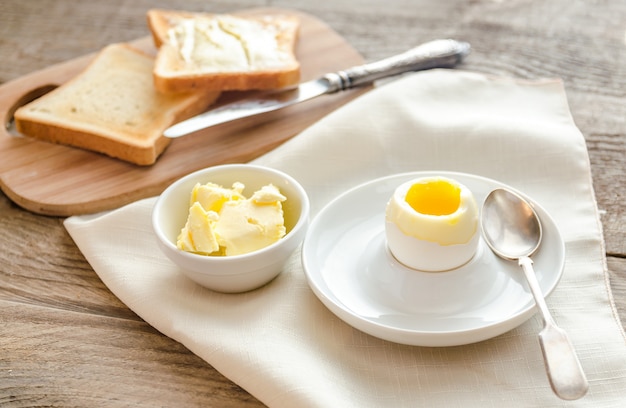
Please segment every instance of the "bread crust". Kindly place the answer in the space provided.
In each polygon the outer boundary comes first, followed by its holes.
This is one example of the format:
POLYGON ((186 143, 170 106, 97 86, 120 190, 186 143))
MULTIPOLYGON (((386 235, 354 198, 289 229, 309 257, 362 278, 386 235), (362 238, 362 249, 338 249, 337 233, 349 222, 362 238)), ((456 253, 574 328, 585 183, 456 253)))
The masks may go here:
POLYGON ((163 131, 173 124, 202 112, 219 97, 220 92, 201 92, 171 95, 162 95, 155 90, 152 81, 153 58, 127 44, 121 43, 107 46, 95 58, 86 69, 74 78, 49 93, 18 109, 14 115, 17 130, 23 134, 42 140, 81 148, 97 152, 142 166, 154 164, 171 140, 163 136, 163 131))
MULTIPOLYGON (((247 17, 235 17, 243 21, 253 22, 277 31, 275 37, 278 48, 283 55, 289 55, 289 59, 278 66, 268 67, 260 67, 250 66, 244 69, 224 67, 218 69, 193 62, 187 61, 182 57, 179 48, 170 41, 168 32, 173 29, 184 19, 196 21, 208 21, 226 17, 236 18, 232 16, 204 13, 195 13, 154 9, 147 13, 148 24, 155 44, 158 48, 153 77, 156 89, 164 93, 188 92, 202 89, 225 91, 264 90, 284 88, 295 85, 300 81, 301 73, 300 65, 295 55, 295 49, 298 38, 300 23, 298 17, 282 14, 247 17)), ((245 40, 241 41, 245 49, 245 40)))

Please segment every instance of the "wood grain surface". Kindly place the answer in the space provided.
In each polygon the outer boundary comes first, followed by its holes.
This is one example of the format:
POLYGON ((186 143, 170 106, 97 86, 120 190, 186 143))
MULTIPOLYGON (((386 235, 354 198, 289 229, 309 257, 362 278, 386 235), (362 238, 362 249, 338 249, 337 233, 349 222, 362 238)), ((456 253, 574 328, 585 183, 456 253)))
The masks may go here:
MULTIPOLYGON (((0 83, 95 51, 112 42, 129 41, 145 36, 145 13, 150 7, 225 12, 254 7, 288 7, 308 13, 327 23, 369 61, 389 56, 431 39, 449 37, 469 41, 474 48, 463 69, 486 73, 532 79, 555 77, 563 78, 574 120, 586 138, 591 161, 593 180, 604 229, 610 283, 621 322, 626 322, 626 62, 626 2, 619 0, 588 1, 584 0, 459 0, 437 1, 415 0, 360 1, 344 0, 188 0, 184 1, 112 0, 93 1, 55 0, 3 0, 0 4, 0 83)), ((110 293, 84 259, 62 226, 62 218, 36 215, 19 207, 0 193, 0 378, 0 405, 14 407, 40 406, 235 407, 263 406, 260 402, 174 341, 153 330, 110 293)))

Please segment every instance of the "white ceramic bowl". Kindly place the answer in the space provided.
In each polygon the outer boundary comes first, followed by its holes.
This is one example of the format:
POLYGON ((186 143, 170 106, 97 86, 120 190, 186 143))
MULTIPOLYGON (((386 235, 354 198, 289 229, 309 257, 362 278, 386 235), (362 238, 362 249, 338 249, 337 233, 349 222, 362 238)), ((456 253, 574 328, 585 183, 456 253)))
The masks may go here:
POLYGON ((309 222, 309 199, 303 187, 292 177, 278 170, 255 165, 243 164, 228 164, 207 168, 190 174, 173 183, 160 195, 153 209, 152 222, 159 246, 163 253, 180 268, 181 272, 200 285, 219 292, 234 293, 243 292, 255 289, 271 281, 282 271, 288 259, 303 241, 309 222), (176 246, 176 240, 187 219, 189 206, 189 197, 194 185, 198 183, 212 182, 230 188, 234 182, 242 182, 245 186, 244 194, 249 195, 261 187, 270 183, 276 185, 287 199, 283 204, 285 223, 287 233, 283 238, 269 246, 250 253, 233 256, 205 256, 179 250, 176 246))

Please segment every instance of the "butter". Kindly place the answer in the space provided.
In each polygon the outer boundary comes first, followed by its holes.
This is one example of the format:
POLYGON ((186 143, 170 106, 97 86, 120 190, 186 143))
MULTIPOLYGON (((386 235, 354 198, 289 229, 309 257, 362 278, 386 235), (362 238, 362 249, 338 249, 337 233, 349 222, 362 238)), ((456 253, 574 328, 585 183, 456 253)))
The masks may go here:
POLYGON ((237 181, 230 190, 213 183, 197 184, 192 191, 187 221, 178 237, 177 247, 185 251, 208 255, 224 255, 228 256, 244 254, 263 248, 281 239, 286 233, 282 204, 286 199, 274 185, 269 184, 256 191, 250 198, 246 198, 242 193, 245 186, 237 181))
POLYGON ((190 198, 190 207, 195 202, 199 202, 202 207, 207 211, 212 211, 219 213, 224 203, 228 201, 244 200, 243 191, 245 187, 242 183, 235 182, 231 189, 225 188, 213 183, 209 183, 202 185, 198 183, 193 188, 190 198))
POLYGON ((207 212, 197 201, 190 207, 187 222, 178 238, 177 247, 185 251, 206 254, 210 254, 220 250, 219 245, 213 227, 218 218, 218 214, 212 211, 207 212))
POLYGON ((240 18, 228 15, 217 15, 213 18, 186 18, 179 21, 168 32, 168 40, 178 51, 181 57, 186 63, 196 66, 201 66, 203 70, 210 72, 225 71, 243 71, 257 69, 269 69, 273 67, 280 66, 291 59, 288 53, 279 48, 278 37, 281 27, 270 20, 263 22, 240 18))

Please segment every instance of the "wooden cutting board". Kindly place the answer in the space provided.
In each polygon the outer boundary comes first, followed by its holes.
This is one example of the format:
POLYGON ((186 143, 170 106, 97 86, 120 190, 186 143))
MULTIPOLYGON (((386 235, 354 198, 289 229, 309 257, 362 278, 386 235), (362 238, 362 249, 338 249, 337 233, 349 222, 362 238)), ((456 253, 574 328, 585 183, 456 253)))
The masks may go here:
MULTIPOLYGON (((172 182, 184 175, 202 168, 224 163, 247 162, 271 150, 329 113, 367 90, 363 89, 324 96, 278 111, 211 128, 174 140, 154 165, 147 167, 138 166, 96 153, 37 140, 17 134, 11 127, 12 116, 16 108, 70 79, 84 69, 94 56, 92 54, 65 62, 0 85, 0 113, 5 120, 5 126, 0 131, 0 186, 6 195, 20 206, 35 213, 58 216, 92 213, 115 208, 142 198, 157 195, 172 182)), ((313 79, 323 74, 363 63, 363 58, 339 35, 323 22, 310 15, 289 10, 267 9, 252 9, 240 14, 260 14, 268 11, 295 14, 301 18, 301 30, 296 52, 302 67, 302 81, 313 79)), ((130 44, 154 54, 155 50, 151 38, 147 36, 130 44)), ((223 103, 243 97, 245 93, 224 93, 217 103, 223 103)))

